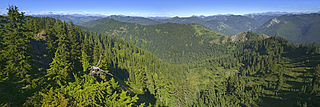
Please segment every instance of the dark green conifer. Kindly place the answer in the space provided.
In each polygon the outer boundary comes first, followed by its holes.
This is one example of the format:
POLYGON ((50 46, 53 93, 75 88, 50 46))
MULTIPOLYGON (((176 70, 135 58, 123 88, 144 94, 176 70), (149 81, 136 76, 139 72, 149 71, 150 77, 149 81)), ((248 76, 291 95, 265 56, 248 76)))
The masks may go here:
POLYGON ((0 87, 2 88, 0 93, 3 99, 0 101, 5 101, 7 106, 17 106, 22 103, 25 99, 25 92, 29 87, 31 82, 30 73, 31 68, 30 61, 30 57, 28 53, 29 45, 29 39, 31 38, 30 31, 26 27, 25 23, 26 19, 23 13, 18 12, 18 8, 15 6, 9 6, 8 11, 8 16, 3 29, 1 31, 2 47, 0 55, 1 55, 1 64, 0 87))

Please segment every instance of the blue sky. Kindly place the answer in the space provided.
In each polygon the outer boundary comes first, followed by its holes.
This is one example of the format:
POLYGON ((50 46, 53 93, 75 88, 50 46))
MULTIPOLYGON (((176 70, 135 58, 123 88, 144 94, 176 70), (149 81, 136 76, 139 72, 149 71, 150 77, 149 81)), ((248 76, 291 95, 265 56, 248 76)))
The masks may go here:
POLYGON ((144 16, 182 16, 203 15, 230 14, 245 14, 250 13, 273 12, 316 12, 320 11, 320 0, 0 0, 0 14, 6 13, 5 9, 10 5, 14 5, 18 6, 21 11, 26 11, 27 14, 43 14, 51 12, 55 13, 66 14, 91 14, 114 15, 144 16))

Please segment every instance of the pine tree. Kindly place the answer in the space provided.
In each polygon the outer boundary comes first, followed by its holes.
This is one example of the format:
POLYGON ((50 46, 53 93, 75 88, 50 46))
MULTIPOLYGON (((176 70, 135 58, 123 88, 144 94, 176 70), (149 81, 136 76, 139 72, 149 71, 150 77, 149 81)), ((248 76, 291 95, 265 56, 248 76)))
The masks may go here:
POLYGON ((88 53, 89 55, 89 46, 90 48, 89 44, 90 45, 88 40, 87 37, 88 39, 87 35, 84 35, 84 36, 83 40, 84 39, 81 45, 81 56, 82 70, 83 72, 87 71, 90 65, 90 61, 89 57, 88 53))
POLYGON ((88 58, 88 56, 86 52, 84 51, 86 50, 82 50, 82 54, 81 59, 82 64, 83 72, 86 72, 90 65, 88 58))
POLYGON ((52 62, 50 64, 50 69, 46 70, 48 71, 46 76, 47 76, 49 81, 51 81, 50 83, 54 86, 60 85, 60 86, 67 83, 67 80, 69 80, 72 74, 70 70, 71 63, 69 61, 69 52, 67 49, 67 47, 64 39, 65 35, 61 35, 63 36, 60 36, 58 42, 59 40, 58 47, 55 53, 55 57, 54 57, 52 62))
POLYGON ((68 47, 70 50, 70 57, 71 67, 73 70, 80 71, 81 69, 81 63, 79 59, 80 59, 81 52, 80 50, 79 39, 79 35, 75 28, 75 27, 71 21, 68 23, 70 23, 67 30, 68 32, 67 36, 68 34, 69 47, 68 47))
POLYGON ((22 103, 23 100, 25 100, 25 90, 23 89, 27 89, 31 81, 29 73, 31 69, 31 65, 29 64, 30 60, 30 56, 27 54, 28 50, 28 46, 30 37, 30 31, 26 28, 25 23, 26 20, 23 13, 19 13, 17 6, 11 6, 7 9, 8 11, 8 19, 4 27, 2 35, 3 42, 2 43, 3 49, 1 49, 1 60, 1 64, 3 64, 1 68, 0 87, 3 88, 0 94, 0 96, 4 96, 5 103, 6 101, 8 107, 13 105, 17 106, 22 103))

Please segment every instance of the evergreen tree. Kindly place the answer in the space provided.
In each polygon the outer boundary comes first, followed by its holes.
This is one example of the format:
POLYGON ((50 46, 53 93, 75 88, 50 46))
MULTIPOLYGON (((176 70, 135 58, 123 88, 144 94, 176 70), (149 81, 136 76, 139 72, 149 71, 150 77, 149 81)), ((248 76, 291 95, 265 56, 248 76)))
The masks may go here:
POLYGON ((82 54, 81 59, 82 64, 83 72, 86 72, 88 69, 90 65, 88 58, 88 56, 86 52, 84 51, 86 50, 82 50, 82 54))
POLYGON ((66 44, 64 38, 65 35, 61 35, 59 39, 58 47, 55 53, 55 57, 54 57, 52 62, 50 64, 50 69, 47 70, 47 75, 45 76, 49 77, 46 79, 49 80, 50 85, 49 86, 52 84, 52 86, 57 86, 57 85, 61 86, 67 83, 68 79, 69 81, 71 76, 72 78, 72 72, 71 74, 70 68, 71 64, 69 60, 69 52, 68 52, 66 44))
POLYGON ((67 38, 69 42, 68 44, 70 45, 68 47, 70 51, 70 56, 71 68, 77 71, 81 71, 81 65, 80 58, 81 54, 80 47, 79 42, 80 44, 79 40, 80 36, 78 32, 79 32, 81 31, 76 31, 76 28, 70 20, 69 25, 65 25, 68 26, 68 30, 67 28, 68 34, 67 33, 68 37, 67 38))
POLYGON ((31 37, 29 30, 26 28, 25 23, 26 19, 25 18, 24 13, 19 13, 17 6, 11 6, 7 9, 8 11, 8 16, 3 30, 1 34, 3 40, 2 43, 3 49, 1 49, 1 60, 1 64, 0 87, 3 88, 0 93, 2 103, 6 103, 7 106, 14 106, 12 105, 19 106, 16 104, 21 104, 25 100, 26 90, 29 86, 31 82, 30 73, 31 68, 30 61, 30 56, 28 55, 29 41, 31 37))

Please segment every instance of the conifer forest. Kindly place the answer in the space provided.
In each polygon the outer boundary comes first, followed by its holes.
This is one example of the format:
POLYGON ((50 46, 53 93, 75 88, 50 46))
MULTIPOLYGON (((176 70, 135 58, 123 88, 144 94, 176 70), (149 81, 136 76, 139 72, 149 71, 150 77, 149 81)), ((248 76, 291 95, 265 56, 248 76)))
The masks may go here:
MULTIPOLYGON (((6 14, 0 15, 0 106, 9 107, 105 107, 229 107, 320 107, 320 38, 320 31, 315 27, 320 27, 320 13, 274 16, 263 22, 255 17, 231 15, 221 16, 191 17, 153 18, 115 15, 106 17, 54 15, 28 15, 17 6, 11 5, 6 8, 6 14), (275 25, 266 26, 271 23, 275 25)), ((259 18, 268 18, 263 15, 259 18)))

